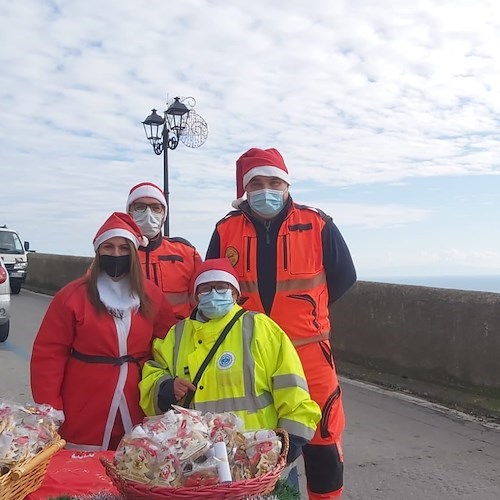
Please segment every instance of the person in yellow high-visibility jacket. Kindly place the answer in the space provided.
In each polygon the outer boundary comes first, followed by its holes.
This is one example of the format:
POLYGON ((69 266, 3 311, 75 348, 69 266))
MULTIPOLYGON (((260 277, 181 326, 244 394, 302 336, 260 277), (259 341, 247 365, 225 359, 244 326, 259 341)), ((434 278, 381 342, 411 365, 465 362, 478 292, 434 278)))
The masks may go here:
POLYGON ((164 339, 153 341, 153 359, 144 365, 140 385, 140 404, 147 416, 163 413, 188 396, 192 398, 192 407, 203 412, 233 412, 242 419, 245 430, 282 427, 290 434, 289 464, 300 455, 302 446, 312 439, 321 416, 320 407, 311 399, 301 362, 291 341, 276 323, 264 314, 250 311, 245 311, 236 303, 240 292, 239 284, 233 268, 227 258, 210 260, 201 264, 194 277, 193 292, 198 305, 191 316, 173 326, 164 339), (239 315, 203 372, 196 386, 192 383, 195 376, 222 332, 235 315, 239 315))

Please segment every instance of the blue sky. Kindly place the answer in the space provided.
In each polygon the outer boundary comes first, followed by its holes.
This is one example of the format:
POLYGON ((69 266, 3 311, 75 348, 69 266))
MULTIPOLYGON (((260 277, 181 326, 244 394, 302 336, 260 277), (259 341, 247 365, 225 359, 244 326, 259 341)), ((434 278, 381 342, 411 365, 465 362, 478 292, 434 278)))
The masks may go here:
POLYGON ((195 110, 208 123, 209 135, 204 145, 195 149, 181 145, 169 154, 171 235, 187 237, 204 255, 215 222, 230 210, 235 194, 234 170, 236 159, 250 147, 276 147, 283 154, 292 178, 291 193, 297 201, 321 208, 333 217, 349 245, 361 280, 376 277, 500 274, 500 234, 498 230, 500 165, 500 56, 500 3, 493 0, 473 1, 318 0, 310 3, 297 0, 256 1, 188 0, 174 4, 162 1, 96 0, 50 1, 23 0, 0 3, 0 148, 1 222, 16 229, 39 252, 92 256, 92 238, 110 212, 123 209, 129 188, 138 182, 151 181, 163 186, 162 158, 154 155, 140 124, 154 107, 161 111, 173 96, 195 97, 195 110))

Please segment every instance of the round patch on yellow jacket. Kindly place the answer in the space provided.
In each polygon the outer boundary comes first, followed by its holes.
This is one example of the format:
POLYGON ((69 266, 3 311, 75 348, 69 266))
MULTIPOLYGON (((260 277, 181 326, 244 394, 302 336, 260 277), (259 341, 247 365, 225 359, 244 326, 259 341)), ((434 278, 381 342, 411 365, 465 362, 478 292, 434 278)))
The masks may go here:
POLYGON ((224 370, 231 368, 234 365, 235 361, 235 357, 233 353, 228 351, 224 351, 217 361, 217 365, 219 369, 224 370))

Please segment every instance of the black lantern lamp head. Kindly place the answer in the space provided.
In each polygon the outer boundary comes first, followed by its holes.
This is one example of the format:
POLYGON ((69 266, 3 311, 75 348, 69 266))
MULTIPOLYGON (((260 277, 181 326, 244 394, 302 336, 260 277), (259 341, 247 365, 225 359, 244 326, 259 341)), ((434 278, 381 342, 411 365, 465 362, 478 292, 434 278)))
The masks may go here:
POLYGON ((168 121, 169 129, 174 132, 178 139, 180 135, 181 135, 186 126, 189 114, 189 110, 185 104, 181 102, 179 97, 175 97, 174 102, 170 105, 166 111, 166 118, 168 121))
POLYGON ((156 109, 152 109, 152 113, 142 122, 146 136, 148 140, 151 144, 156 154, 161 154, 162 150, 162 130, 159 129, 165 124, 165 119, 158 115, 156 109))
POLYGON ((153 147, 155 154, 160 155, 163 153, 163 167, 164 191, 168 209, 164 224, 164 232, 165 236, 169 236, 169 222, 170 208, 169 199, 168 150, 175 150, 180 142, 189 147, 193 148, 201 146, 207 138, 208 130, 205 120, 194 111, 195 100, 190 97, 181 98, 176 96, 174 99, 164 112, 163 117, 158 115, 156 109, 153 109, 151 114, 142 122, 147 139, 153 147), (189 108, 184 104, 188 102, 189 108))

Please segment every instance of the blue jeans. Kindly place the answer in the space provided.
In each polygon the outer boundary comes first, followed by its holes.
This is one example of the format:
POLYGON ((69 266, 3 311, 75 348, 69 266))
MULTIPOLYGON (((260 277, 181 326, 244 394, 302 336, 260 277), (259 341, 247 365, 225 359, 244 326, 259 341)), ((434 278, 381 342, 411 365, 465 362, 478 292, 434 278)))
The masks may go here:
POLYGON ((294 465, 292 469, 291 469, 287 478, 287 482, 292 486, 298 490, 299 490, 299 481, 298 476, 297 465, 294 465))

